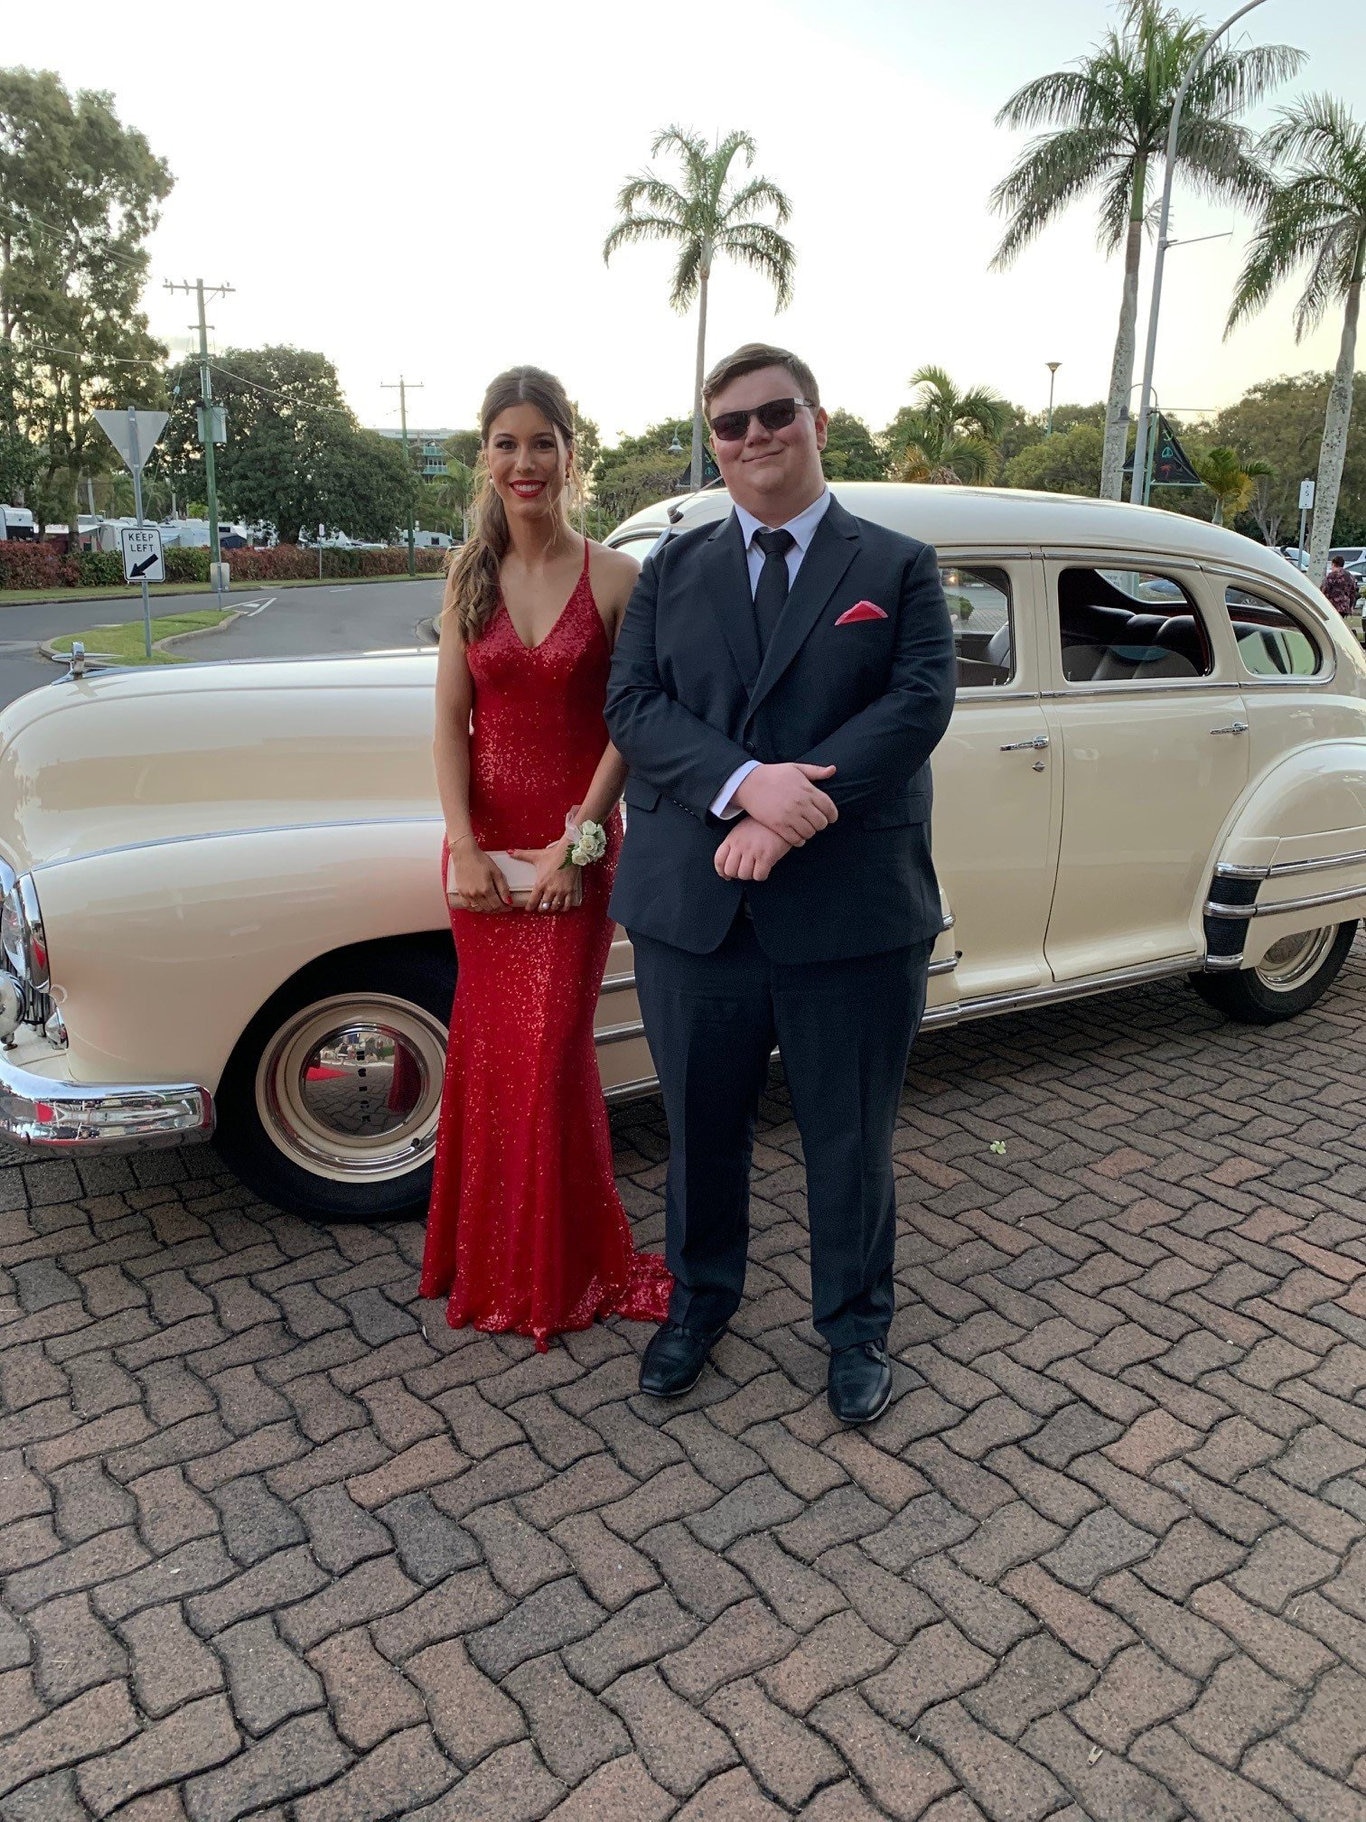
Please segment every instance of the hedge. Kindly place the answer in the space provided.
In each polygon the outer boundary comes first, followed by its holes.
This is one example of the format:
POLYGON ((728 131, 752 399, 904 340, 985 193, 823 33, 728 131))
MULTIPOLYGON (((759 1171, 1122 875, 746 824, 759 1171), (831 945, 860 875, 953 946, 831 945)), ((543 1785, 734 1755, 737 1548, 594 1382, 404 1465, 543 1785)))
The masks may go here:
MULTIPOLYGON (((270 548, 242 548, 223 553, 235 580, 259 582, 314 578, 319 574, 319 551, 284 543, 270 548)), ((325 548, 321 553, 324 578, 362 577, 404 574, 407 570, 407 547, 385 547, 376 549, 325 548)), ((418 573, 439 574, 444 571, 446 553, 428 548, 414 551, 418 573)))
MULTIPOLYGON (((45 541, 0 540, 0 590, 122 585, 122 555, 114 552, 86 552, 70 558, 59 545, 45 541)), ((282 544, 272 548, 227 550, 223 553, 233 579, 252 583, 318 577, 318 551, 282 544)), ((376 549, 323 549, 321 566, 324 577, 339 578, 406 574, 408 553, 403 546, 376 549)), ((208 582, 211 556, 208 549, 170 547, 164 552, 167 582, 208 582)), ((415 550, 416 569, 423 574, 442 574, 447 553, 428 548, 415 550)))

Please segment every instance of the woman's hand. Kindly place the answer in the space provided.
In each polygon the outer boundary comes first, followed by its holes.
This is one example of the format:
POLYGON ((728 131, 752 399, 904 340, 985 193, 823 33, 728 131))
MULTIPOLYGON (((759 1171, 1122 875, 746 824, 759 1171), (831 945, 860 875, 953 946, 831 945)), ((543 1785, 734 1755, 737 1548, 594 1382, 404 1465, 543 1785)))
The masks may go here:
POLYGON ((455 889, 468 909, 495 912, 505 910, 511 901, 506 880, 502 872, 470 837, 449 846, 455 889))
POLYGON ((564 863, 569 841, 564 837, 542 849, 508 849, 512 858, 533 864, 536 868, 536 880, 527 902, 527 911, 561 911, 569 908, 581 869, 564 863))

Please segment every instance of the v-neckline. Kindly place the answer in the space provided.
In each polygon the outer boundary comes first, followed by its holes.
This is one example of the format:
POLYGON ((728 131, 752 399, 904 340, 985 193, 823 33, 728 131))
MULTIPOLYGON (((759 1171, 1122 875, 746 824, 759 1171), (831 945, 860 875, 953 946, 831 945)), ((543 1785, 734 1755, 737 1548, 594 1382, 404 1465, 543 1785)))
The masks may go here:
POLYGON ((518 630, 507 603, 505 594, 500 585, 499 592, 500 604, 515 638, 524 653, 531 655, 542 649, 554 636, 569 611, 588 572, 588 548, 585 540, 585 561, 568 598, 549 629, 542 639, 531 645, 526 644, 518 630))

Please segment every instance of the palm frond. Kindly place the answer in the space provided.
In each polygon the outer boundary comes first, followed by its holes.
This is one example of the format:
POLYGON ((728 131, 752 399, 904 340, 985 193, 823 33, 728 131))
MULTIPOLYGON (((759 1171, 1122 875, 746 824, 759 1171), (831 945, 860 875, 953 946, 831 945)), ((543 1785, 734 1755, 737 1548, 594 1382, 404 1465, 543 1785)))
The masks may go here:
POLYGON ((995 117, 995 125, 1025 130, 1046 123, 1055 123, 1063 128, 1078 126, 1090 119, 1105 96, 1104 88, 1089 69, 1053 71, 1024 85, 1007 100, 995 117))
POLYGON ((617 210, 624 215, 633 214, 643 204, 654 213, 674 216, 681 223, 685 220, 689 209, 689 198, 675 187, 666 183, 652 173, 646 172, 632 177, 619 190, 616 201, 617 210))
POLYGON ((606 264, 619 247, 628 244, 656 241, 676 241, 683 237, 685 231, 679 223, 670 218, 650 215, 632 215, 616 223, 604 240, 603 259, 606 264))
POLYGON ((749 268, 771 284, 775 294, 775 308, 782 312, 792 301, 795 254, 790 242, 769 224, 750 222, 722 230, 716 241, 717 251, 723 251, 738 263, 749 268))
POLYGON ((792 205, 786 194, 768 179, 760 177, 751 180, 730 196, 726 211, 726 220, 731 223, 738 223, 766 208, 772 208, 777 224, 782 227, 791 219, 792 205))
POLYGON ((684 241, 672 276, 669 300, 671 307, 682 314, 687 310, 697 296, 703 259, 704 241, 700 236, 691 236, 684 241))
POLYGON ((990 203, 997 213, 1010 213, 1011 219, 991 262, 992 269, 1002 269, 1074 201, 1107 178, 1124 155, 1110 128, 1073 128, 1039 138, 1026 146, 1005 178, 991 192, 990 203))

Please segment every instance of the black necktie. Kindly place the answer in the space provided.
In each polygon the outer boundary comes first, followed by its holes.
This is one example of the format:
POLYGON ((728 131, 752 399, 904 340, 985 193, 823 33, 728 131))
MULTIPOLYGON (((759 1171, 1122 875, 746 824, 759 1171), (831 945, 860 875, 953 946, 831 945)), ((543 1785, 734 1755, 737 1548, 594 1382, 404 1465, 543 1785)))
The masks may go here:
POLYGON ((787 554, 796 542, 790 531, 759 529, 754 532, 754 543, 764 552, 764 560, 754 597, 754 608, 761 652, 765 652, 787 599, 789 588, 787 554))

